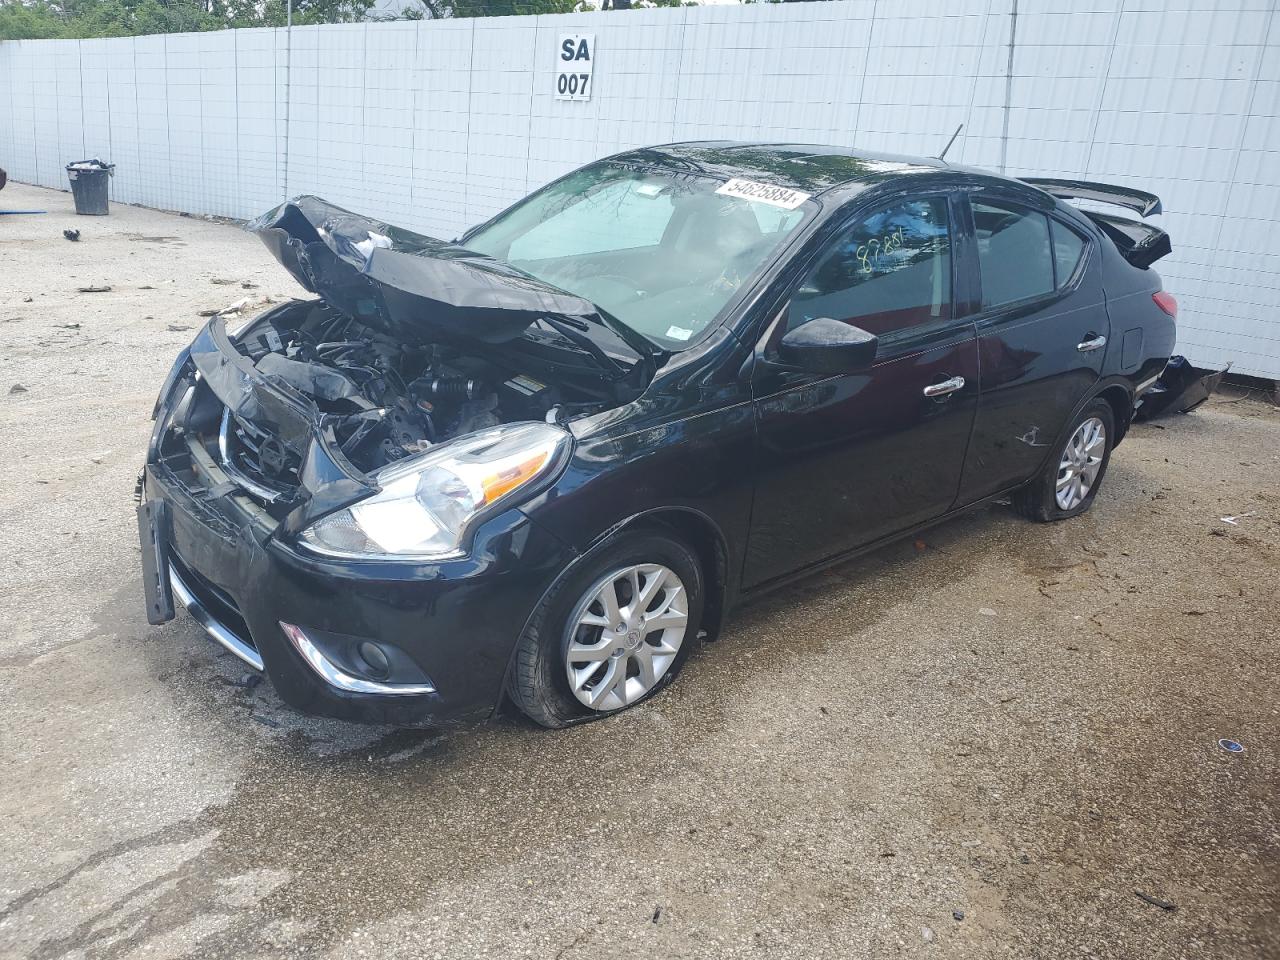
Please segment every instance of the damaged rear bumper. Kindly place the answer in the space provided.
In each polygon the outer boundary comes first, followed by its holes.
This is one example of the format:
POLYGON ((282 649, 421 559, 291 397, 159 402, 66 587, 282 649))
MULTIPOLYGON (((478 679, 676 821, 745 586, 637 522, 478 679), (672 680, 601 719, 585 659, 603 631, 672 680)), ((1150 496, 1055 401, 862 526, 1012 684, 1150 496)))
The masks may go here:
POLYGON ((1213 371, 1196 368, 1184 357, 1175 355, 1171 357, 1162 373, 1145 389, 1140 389, 1134 417, 1139 422, 1170 414, 1190 412, 1206 402, 1219 385, 1227 369, 1213 371))

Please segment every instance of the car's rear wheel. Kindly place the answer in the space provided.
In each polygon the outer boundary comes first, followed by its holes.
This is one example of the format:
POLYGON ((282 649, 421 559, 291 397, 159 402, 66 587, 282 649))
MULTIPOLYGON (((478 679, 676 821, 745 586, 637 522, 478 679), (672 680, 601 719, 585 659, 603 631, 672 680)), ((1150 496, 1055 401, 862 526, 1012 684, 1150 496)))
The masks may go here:
POLYGON ((1110 404, 1103 400, 1094 400, 1076 418, 1063 441, 1037 477, 1015 495, 1013 501, 1015 508, 1024 515, 1038 521, 1049 522, 1076 516, 1090 509, 1102 482, 1109 462, 1114 436, 1114 415, 1110 404))
POLYGON ((613 714, 648 699, 672 680, 694 644, 702 614, 703 578, 696 553, 680 541, 661 533, 634 530, 610 539, 576 564, 543 601, 518 644, 508 687, 512 700, 529 718, 546 727, 560 727, 613 714))

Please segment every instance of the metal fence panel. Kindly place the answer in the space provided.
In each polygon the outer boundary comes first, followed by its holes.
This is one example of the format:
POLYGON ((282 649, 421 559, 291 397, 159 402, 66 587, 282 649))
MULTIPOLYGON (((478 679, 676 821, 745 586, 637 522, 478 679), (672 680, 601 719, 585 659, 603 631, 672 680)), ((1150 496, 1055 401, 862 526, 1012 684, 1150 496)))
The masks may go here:
POLYGON ((15 179, 66 188, 65 163, 95 153, 117 164, 113 198, 169 209, 249 218, 289 195, 318 192, 335 203, 448 238, 579 164, 630 146, 684 139, 742 139, 845 144, 891 152, 935 154, 962 122, 952 159, 1017 175, 1048 174, 1127 182, 1162 195, 1176 252, 1157 267, 1182 303, 1179 349, 1202 365, 1233 363, 1238 372, 1280 379, 1280 23, 1272 0, 1017 0, 988 0, 932 0, 896 5, 869 0, 700 7, 532 17, 359 24, 79 41, 14 41, 0 44, 0 76, 9 95, 0 106, 0 162, 15 179), (558 100, 553 93, 557 46, 565 33, 594 33, 598 55, 588 102, 558 100))

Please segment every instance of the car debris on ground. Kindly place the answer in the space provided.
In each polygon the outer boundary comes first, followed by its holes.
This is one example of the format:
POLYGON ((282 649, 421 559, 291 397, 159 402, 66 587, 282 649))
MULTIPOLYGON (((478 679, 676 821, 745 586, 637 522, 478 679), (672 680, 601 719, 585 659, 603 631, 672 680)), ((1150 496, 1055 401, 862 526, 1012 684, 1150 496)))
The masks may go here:
POLYGON ((1231 515, 1220 517, 1220 521, 1234 526, 1237 525, 1239 520, 1256 515, 1256 511, 1251 511, 1237 515, 1231 515))
POLYGON ((1141 891, 1135 890, 1134 892, 1136 896, 1145 902, 1158 907, 1167 912, 1172 912, 1177 909, 1176 905, 1171 902, 1152 896, 1141 891))
POLYGON ((1184 356, 1174 355, 1168 362, 1155 385, 1137 401, 1134 414, 1135 421, 1143 421, 1170 414, 1191 412, 1205 402, 1218 387, 1224 375, 1228 372, 1230 365, 1221 370, 1214 371, 1196 368, 1184 356))

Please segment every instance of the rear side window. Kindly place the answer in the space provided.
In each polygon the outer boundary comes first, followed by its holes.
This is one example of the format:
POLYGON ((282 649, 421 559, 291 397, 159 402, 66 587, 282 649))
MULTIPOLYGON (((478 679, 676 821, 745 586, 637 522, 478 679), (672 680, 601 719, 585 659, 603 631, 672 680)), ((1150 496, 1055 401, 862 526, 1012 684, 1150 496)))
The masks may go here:
POLYGON ((1084 251, 1084 240, 1074 231, 1055 220, 1050 220, 1051 225, 1057 285, 1058 290, 1065 287, 1076 271, 1084 251))
POLYGON ((840 236, 825 253, 792 298, 786 327, 790 330, 813 318, 826 317, 849 323, 876 335, 951 318, 951 266, 947 200, 941 196, 900 202, 870 214, 840 236))
POLYGON ((990 309, 1054 292, 1055 287, 1053 254, 1050 241, 1049 222, 1045 215, 1014 206, 974 200, 972 204, 981 273, 984 309, 990 309))

